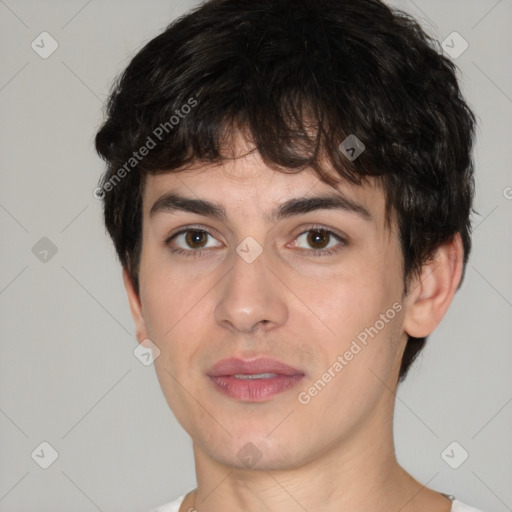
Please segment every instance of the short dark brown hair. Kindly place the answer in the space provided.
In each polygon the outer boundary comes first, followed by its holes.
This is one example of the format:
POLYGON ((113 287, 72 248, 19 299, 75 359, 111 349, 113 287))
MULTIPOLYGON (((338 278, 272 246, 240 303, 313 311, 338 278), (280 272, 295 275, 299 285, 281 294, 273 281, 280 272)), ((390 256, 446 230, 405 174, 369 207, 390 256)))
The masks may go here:
MULTIPOLYGON (((326 184, 336 185, 332 172, 326 171, 326 162, 344 179, 358 185, 373 176, 382 188, 386 199, 386 216, 395 215, 403 256, 404 294, 411 279, 434 254, 438 247, 459 232, 464 246, 464 270, 471 249, 470 216, 474 193, 472 152, 475 118, 459 90, 455 65, 439 51, 437 42, 427 35, 412 17, 377 0, 215 0, 206 2, 175 21, 140 50, 114 84, 107 106, 107 118, 95 137, 96 150, 108 165, 100 181, 97 195, 103 199, 105 225, 113 241, 121 264, 128 270, 137 293, 142 237, 142 199, 146 175, 177 171, 194 162, 221 163, 226 156, 223 142, 230 129, 240 129, 251 138, 266 164, 283 172, 298 172, 309 166, 326 184), (339 149, 341 141, 354 134, 366 148, 354 161, 339 149)), ((400 381, 423 346, 427 338, 409 338, 400 369, 400 381)))

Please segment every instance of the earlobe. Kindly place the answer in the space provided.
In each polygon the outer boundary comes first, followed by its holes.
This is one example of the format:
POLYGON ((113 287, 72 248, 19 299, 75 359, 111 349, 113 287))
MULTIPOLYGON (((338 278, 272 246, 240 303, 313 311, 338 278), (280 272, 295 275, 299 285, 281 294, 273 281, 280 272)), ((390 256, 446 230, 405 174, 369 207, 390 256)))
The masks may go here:
POLYGON ((434 257, 422 267, 421 276, 411 284, 410 291, 405 300, 406 304, 406 312, 404 318, 404 330, 408 335, 418 338, 422 338, 431 334, 441 321, 449 307, 462 277, 464 251, 460 234, 456 233, 452 240, 439 247, 434 257))
POLYGON ((139 343, 149 338, 144 318, 143 316, 141 303, 139 295, 135 291, 130 275, 126 268, 123 268, 122 274, 123 276, 123 280, 129 303, 131 313, 136 329, 136 336, 139 343))

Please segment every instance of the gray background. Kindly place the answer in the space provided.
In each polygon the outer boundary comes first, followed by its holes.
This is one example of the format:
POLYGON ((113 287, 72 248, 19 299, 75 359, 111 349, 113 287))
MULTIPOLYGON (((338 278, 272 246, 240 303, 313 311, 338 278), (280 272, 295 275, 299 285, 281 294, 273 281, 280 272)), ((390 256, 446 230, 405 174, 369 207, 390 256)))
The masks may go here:
MULTIPOLYGON (((0 1, 2 64, 0 72, 1 152, 0 220, 1 224, 0 308, 1 334, 0 381, 0 511, 106 511, 145 512, 195 487, 191 442, 168 409, 151 366, 146 367, 132 354, 137 344, 115 252, 102 226, 100 204, 92 194, 104 166, 93 150, 93 137, 102 119, 102 106, 114 76, 126 66, 133 54, 177 16, 196 4, 192 1, 0 1), (60 46, 45 60, 30 47, 42 31, 48 31, 60 46), (38 446, 46 440, 59 454, 48 470, 37 465, 51 454, 38 446), (45 240, 33 248, 43 236, 51 240, 58 252, 43 254, 45 240)), ((511 60, 512 0, 417 0, 392 2, 418 17, 426 29, 441 42, 455 30, 469 43, 469 48, 456 59, 465 95, 479 118, 478 139, 475 153, 477 190, 474 245, 465 281, 452 306, 398 392, 396 410, 397 455, 401 463, 421 482, 489 512, 512 510, 512 342, 512 185, 511 160, 512 83, 511 60), (455 440, 470 454, 468 460, 453 470, 440 455, 455 440)))

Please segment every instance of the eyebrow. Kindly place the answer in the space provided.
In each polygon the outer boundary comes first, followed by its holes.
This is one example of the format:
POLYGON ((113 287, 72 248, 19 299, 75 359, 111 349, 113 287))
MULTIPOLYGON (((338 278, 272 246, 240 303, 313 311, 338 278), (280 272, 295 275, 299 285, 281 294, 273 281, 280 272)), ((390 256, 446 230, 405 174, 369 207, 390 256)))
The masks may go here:
MULTIPOLYGON (((269 216, 265 216, 266 222, 276 222, 282 219, 304 214, 318 210, 340 210, 354 214, 366 221, 373 220, 372 216, 364 206, 340 194, 325 195, 290 199, 276 207, 269 216)), ((172 213, 181 211, 214 218, 220 221, 227 222, 228 216, 222 204, 201 199, 188 198, 173 192, 168 192, 157 199, 152 206, 149 213, 150 219, 159 213, 172 213)))

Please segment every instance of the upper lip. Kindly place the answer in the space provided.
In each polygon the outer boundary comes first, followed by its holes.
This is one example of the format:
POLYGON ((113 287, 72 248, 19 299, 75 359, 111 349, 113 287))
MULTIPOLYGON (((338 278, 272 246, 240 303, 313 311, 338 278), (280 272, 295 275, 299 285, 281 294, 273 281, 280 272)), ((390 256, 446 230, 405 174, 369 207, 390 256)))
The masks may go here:
POLYGON ((217 376, 223 376, 239 374, 248 374, 246 375, 265 373, 272 373, 280 375, 304 375, 304 373, 297 369, 283 363, 279 361, 268 358, 249 359, 229 358, 218 361, 207 374, 212 377, 217 376))

